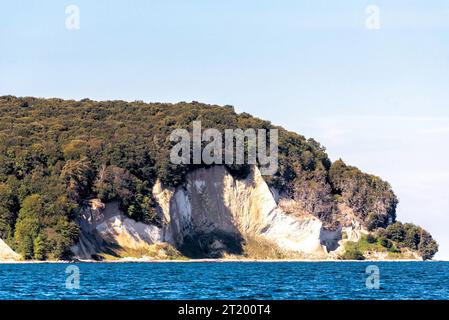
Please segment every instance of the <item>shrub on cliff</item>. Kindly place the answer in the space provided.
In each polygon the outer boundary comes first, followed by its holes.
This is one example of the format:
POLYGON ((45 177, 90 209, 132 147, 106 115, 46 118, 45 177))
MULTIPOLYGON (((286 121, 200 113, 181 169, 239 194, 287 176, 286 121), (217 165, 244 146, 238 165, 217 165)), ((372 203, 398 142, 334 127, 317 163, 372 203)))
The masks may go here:
POLYGON ((335 193, 341 195, 343 201, 350 207, 351 207, 365 226, 372 230, 381 227, 385 227, 396 219, 396 208, 398 200, 388 183, 376 176, 364 173, 354 167, 348 166, 341 160, 337 160, 332 165, 329 171, 329 181, 335 193))
POLYGON ((345 250, 344 252, 340 257, 340 259, 345 260, 365 260, 365 258, 363 254, 359 248, 358 249, 358 244, 354 242, 347 242, 345 246, 345 250))
POLYGON ((104 203, 113 200, 118 200, 120 208, 130 217, 138 221, 142 221, 148 223, 155 223, 156 213, 154 202, 148 181, 142 181, 125 169, 114 166, 102 166, 98 172, 96 179, 93 184, 92 190, 104 203))
POLYGON ((410 223, 403 224, 399 222, 397 222, 388 226, 385 231, 385 236, 389 239, 397 243, 401 246, 414 250, 418 251, 418 254, 425 260, 431 259, 435 254, 438 250, 438 245, 432 237, 427 231, 420 227, 410 223))

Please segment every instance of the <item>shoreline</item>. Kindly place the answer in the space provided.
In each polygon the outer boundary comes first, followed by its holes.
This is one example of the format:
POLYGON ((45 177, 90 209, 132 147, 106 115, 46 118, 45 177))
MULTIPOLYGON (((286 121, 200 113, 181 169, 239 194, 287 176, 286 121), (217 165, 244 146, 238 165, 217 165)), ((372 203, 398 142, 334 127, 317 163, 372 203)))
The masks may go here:
POLYGON ((364 263, 368 262, 372 263, 385 262, 449 262, 446 260, 431 260, 425 261, 413 259, 406 259, 400 260, 396 259, 374 260, 370 259, 362 260, 347 260, 329 259, 323 260, 301 259, 198 259, 176 260, 163 260, 141 259, 127 259, 123 259, 102 261, 90 260, 62 261, 37 261, 33 260, 25 261, 0 261, 0 265, 3 264, 71 264, 90 263, 94 264, 99 263, 110 263, 114 264, 127 263, 315 263, 338 262, 344 263, 347 262, 355 262, 364 263))

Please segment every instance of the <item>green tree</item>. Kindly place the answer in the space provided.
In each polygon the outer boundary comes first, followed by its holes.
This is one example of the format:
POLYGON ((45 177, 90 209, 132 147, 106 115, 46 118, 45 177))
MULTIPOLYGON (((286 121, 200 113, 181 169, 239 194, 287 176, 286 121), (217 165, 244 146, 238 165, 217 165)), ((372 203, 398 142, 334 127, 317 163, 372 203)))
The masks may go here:
POLYGON ((16 217, 16 202, 14 194, 12 188, 8 185, 0 182, 0 238, 7 239, 11 237, 15 223, 16 217))
POLYGON ((34 240, 33 247, 33 251, 34 259, 39 260, 44 260, 45 258, 45 243, 41 236, 39 234, 34 240))
POLYGON ((48 252, 49 257, 53 259, 58 259, 67 260, 71 258, 72 254, 69 248, 74 245, 78 237, 79 230, 77 225, 73 222, 68 220, 67 217, 59 216, 54 218, 51 224, 41 231, 44 233, 46 241, 46 247, 45 251, 48 252))
POLYGON ((386 231, 387 237, 393 241, 402 243, 405 239, 406 235, 406 232, 402 223, 400 222, 396 222, 396 223, 389 225, 386 229, 386 231))
POLYGON ((388 238, 402 246, 406 247, 413 250, 417 250, 419 255, 425 260, 432 259, 435 254, 438 250, 438 244, 427 231, 420 227, 410 223, 403 224, 399 222, 397 222, 387 227, 386 231, 386 235, 388 238))
POLYGON ((23 216, 19 218, 15 230, 14 239, 16 244, 15 248, 18 253, 22 255, 24 259, 30 259, 34 258, 34 240, 38 237, 41 227, 41 223, 37 216, 23 216))
POLYGON ((65 182, 67 189, 67 193, 70 199, 74 200, 78 202, 89 195, 92 181, 93 179, 93 173, 90 162, 86 157, 79 160, 70 160, 66 163, 62 169, 61 174, 61 179, 65 182))

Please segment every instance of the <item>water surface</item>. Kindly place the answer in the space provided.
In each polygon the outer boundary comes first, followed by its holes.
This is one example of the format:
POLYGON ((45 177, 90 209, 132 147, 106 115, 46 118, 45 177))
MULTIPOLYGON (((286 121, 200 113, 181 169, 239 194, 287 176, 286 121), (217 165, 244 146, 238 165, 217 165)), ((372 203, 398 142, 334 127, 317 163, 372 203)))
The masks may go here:
POLYGON ((0 264, 0 299, 449 299, 449 262, 259 262, 240 262, 212 263, 208 262, 188 263, 90 263, 62 264, 0 264), (366 268, 371 265, 378 266, 380 274, 380 289, 368 289, 366 285, 366 268), (79 290, 66 288, 66 268, 73 265, 78 267, 80 272, 79 290))

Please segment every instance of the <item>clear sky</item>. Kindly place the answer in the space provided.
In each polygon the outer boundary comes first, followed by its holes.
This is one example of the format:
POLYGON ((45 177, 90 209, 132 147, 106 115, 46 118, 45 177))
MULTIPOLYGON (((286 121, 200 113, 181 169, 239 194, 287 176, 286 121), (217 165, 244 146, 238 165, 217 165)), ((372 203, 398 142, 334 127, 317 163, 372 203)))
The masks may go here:
POLYGON ((325 145, 332 160, 343 158, 346 162, 390 181, 400 199, 398 214, 400 220, 417 223, 428 229, 440 244, 439 259, 449 259, 449 0, 339 1, 182 0, 138 1, 90 1, 37 1, 2 1, 0 5, 0 95, 10 94, 20 96, 135 100, 173 102, 195 100, 210 103, 234 105, 237 111, 251 113, 309 137, 313 137, 325 145), (67 5, 76 5, 80 11, 80 29, 71 30, 66 27, 67 5), (368 29, 366 23, 372 12, 366 12, 367 5, 377 5, 380 29, 368 29))

